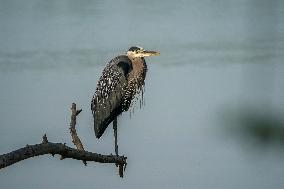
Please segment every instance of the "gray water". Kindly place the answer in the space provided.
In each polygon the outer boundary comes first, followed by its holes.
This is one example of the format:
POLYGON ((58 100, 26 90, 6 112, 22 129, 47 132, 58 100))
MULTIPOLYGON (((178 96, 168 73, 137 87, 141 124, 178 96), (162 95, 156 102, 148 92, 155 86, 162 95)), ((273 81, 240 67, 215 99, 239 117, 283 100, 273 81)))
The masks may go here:
POLYGON ((0 0, 0 155, 29 144, 39 143, 44 132, 51 142, 62 142, 73 147, 68 128, 71 102, 76 102, 78 107, 84 109, 78 118, 77 132, 87 150, 104 154, 114 153, 112 127, 108 128, 101 139, 96 139, 93 132, 92 117, 89 104, 96 87, 96 83, 106 63, 114 56, 125 53, 130 46, 137 45, 162 52, 159 57, 147 58, 148 70, 146 81, 145 105, 140 109, 138 103, 130 118, 129 112, 123 114, 119 119, 118 137, 120 154, 128 156, 128 165, 123 180, 118 176, 116 166, 89 162, 85 168, 81 161, 67 159, 60 161, 58 156, 46 155, 22 161, 0 171, 0 188, 175 188, 243 188, 284 188, 284 182, 284 84, 284 1, 249 0, 187 1, 129 1, 125 0, 115 1, 58 1, 30 0, 24 1, 0 0))

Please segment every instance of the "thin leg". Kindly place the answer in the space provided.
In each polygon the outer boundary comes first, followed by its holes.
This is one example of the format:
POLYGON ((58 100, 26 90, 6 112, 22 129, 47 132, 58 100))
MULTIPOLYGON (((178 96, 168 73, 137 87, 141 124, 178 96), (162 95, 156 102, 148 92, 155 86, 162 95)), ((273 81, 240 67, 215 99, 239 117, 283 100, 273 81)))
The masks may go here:
MULTIPOLYGON (((115 119, 113 121, 114 139, 115 137, 115 153, 118 157, 118 148, 117 133, 117 117, 115 117, 115 119)), ((117 167, 119 167, 119 173, 120 177, 123 177, 123 165, 120 165, 116 164, 117 167)))
POLYGON ((115 153, 118 157, 118 150, 117 135, 117 117, 115 117, 115 119, 113 121, 113 128, 114 132, 115 144, 115 153))

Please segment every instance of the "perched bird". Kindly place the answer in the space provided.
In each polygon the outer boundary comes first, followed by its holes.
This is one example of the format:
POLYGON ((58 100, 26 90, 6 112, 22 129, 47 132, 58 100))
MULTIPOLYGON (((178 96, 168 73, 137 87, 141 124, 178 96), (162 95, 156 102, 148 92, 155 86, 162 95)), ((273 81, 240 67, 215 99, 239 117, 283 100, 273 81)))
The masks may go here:
POLYGON ((161 53, 154 51, 147 51, 140 47, 134 47, 130 48, 125 55, 121 55, 114 58, 110 61, 104 69, 102 75, 99 80, 97 84, 96 91, 92 99, 91 104, 91 108, 94 119, 94 128, 96 137, 100 138, 110 123, 113 122, 115 139, 117 143, 117 135, 116 131, 117 123, 117 117, 123 112, 128 110, 132 102, 136 95, 140 93, 144 84, 145 76, 146 78, 147 66, 144 57, 158 55, 161 53))

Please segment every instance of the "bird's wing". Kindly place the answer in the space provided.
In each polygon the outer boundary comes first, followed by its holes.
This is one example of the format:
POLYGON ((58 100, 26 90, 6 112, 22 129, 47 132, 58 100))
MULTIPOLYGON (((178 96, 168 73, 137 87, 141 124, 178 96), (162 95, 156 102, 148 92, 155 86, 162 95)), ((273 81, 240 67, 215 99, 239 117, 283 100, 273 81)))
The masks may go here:
POLYGON ((91 109, 93 114, 94 120, 94 128, 96 137, 100 138, 109 124, 114 120, 114 118, 123 112, 123 107, 122 105, 126 87, 127 83, 127 76, 128 72, 132 69, 131 65, 131 61, 129 60, 127 56, 118 56, 109 62, 107 66, 103 71, 103 73, 98 82, 97 85, 96 91, 93 97, 91 105, 91 109))

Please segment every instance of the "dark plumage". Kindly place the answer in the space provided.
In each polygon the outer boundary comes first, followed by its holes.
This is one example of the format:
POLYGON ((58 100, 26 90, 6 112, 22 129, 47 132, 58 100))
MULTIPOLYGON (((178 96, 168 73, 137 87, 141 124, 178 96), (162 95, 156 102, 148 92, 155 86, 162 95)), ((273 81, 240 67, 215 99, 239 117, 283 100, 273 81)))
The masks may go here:
POLYGON ((98 81, 96 91, 92 99, 91 105, 91 109, 93 114, 94 120, 94 128, 96 137, 100 138, 109 124, 119 115, 124 111, 127 111, 131 105, 132 100, 134 99, 135 95, 139 93, 143 87, 147 69, 147 66, 145 61, 144 56, 158 55, 158 53, 153 51, 146 51, 139 47, 132 47, 128 50, 127 55, 121 55, 116 57, 109 62, 103 71, 102 75, 98 81))

